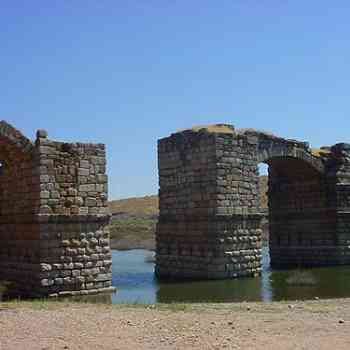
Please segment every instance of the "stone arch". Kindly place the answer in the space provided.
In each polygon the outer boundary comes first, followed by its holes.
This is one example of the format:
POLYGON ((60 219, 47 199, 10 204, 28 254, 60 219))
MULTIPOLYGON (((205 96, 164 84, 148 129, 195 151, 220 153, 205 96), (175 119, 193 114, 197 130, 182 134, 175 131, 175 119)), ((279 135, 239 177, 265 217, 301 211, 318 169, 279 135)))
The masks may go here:
POLYGON ((256 145, 257 153, 257 163, 265 163, 270 159, 278 157, 279 158, 285 157, 289 159, 292 158, 299 159, 307 163, 318 171, 323 173, 325 169, 322 158, 315 156, 311 150, 308 142, 302 142, 295 140, 278 137, 270 133, 265 132, 252 129, 243 129, 236 131, 245 137, 256 145))
POLYGON ((327 171, 328 158, 321 157, 319 153, 330 155, 326 151, 316 152, 312 150, 307 142, 285 139, 264 132, 252 131, 249 135, 255 134, 257 138, 257 163, 263 162, 269 165, 268 189, 269 217, 269 241, 271 266, 302 266, 328 265, 327 258, 321 254, 329 254, 328 249, 335 241, 336 219, 332 207, 330 195, 332 190, 327 171))
POLYGON ((329 187, 324 173, 302 158, 290 157, 276 157, 265 160, 269 167, 268 185, 269 241, 271 266, 312 265, 328 264, 319 257, 319 253, 322 249, 325 242, 334 243, 334 232, 336 224, 334 215, 328 215, 329 203, 329 187))

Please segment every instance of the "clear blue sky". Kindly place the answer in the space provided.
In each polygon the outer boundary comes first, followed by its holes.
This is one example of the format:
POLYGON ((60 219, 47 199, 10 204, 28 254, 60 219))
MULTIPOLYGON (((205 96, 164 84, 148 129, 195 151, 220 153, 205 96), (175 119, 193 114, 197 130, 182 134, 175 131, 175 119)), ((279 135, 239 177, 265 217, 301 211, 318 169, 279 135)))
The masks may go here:
POLYGON ((111 1, 0 0, 0 118, 8 121, 32 139, 36 129, 43 128, 49 130, 49 137, 56 140, 106 143, 108 150, 108 167, 111 199, 157 193, 158 188, 156 140, 178 129, 200 124, 224 122, 233 124, 237 127, 251 127, 268 130, 281 136, 310 141, 313 147, 350 140, 350 2, 343 0, 330 1, 314 0, 239 0, 187 0, 111 1))

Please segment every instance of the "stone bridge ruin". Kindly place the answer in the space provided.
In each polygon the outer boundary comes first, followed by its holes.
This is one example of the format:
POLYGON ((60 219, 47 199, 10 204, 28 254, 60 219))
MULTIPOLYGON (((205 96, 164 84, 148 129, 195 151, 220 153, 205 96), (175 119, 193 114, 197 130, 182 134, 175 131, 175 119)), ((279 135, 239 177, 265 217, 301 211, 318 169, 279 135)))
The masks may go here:
POLYGON ((285 139, 252 129, 236 130, 231 125, 219 124, 206 127, 201 127, 180 131, 158 141, 159 185, 159 198, 160 212, 156 235, 157 246, 156 263, 156 274, 161 278, 180 278, 219 279, 259 275, 261 271, 261 226, 262 212, 259 199, 259 180, 258 163, 267 163, 269 167, 268 199, 269 205, 269 242, 271 265, 277 267, 337 265, 350 263, 350 144, 340 144, 315 150, 310 149, 308 143, 285 139))
POLYGON ((30 296, 49 296, 86 294, 111 290, 111 257, 108 226, 109 218, 107 207, 107 185, 105 148, 104 144, 63 143, 49 140, 46 131, 39 130, 34 144, 10 125, 3 121, 0 125, 0 280, 14 281, 16 289, 23 294, 30 296))

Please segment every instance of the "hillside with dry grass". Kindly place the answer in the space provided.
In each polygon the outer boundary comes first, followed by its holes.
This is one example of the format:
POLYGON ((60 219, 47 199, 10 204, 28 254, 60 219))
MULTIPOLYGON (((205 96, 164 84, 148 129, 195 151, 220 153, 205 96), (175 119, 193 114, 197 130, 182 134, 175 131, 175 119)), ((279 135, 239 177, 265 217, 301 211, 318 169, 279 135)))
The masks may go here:
POLYGON ((159 213, 158 206, 159 201, 157 195, 151 195, 153 196, 137 197, 129 198, 125 199, 110 201, 109 206, 110 212, 114 215, 118 215, 127 214, 131 216, 158 216, 158 211, 159 213))
POLYGON ((159 202, 157 194, 152 196, 138 197, 129 198, 120 200, 116 200, 109 202, 109 208, 112 215, 112 219, 110 228, 111 238, 111 245, 112 249, 124 250, 131 249, 142 249, 155 250, 155 231, 159 210, 159 202))

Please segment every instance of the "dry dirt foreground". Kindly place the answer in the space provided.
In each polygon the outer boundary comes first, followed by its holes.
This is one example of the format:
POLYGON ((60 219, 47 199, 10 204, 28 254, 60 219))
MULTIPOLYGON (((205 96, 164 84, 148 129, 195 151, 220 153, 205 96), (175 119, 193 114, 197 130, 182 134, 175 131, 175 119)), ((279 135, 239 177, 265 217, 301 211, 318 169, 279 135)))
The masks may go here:
POLYGON ((0 350, 22 349, 26 350, 81 349, 99 349, 103 350, 132 349, 243 349, 286 350, 291 349, 350 350, 350 299, 333 300, 287 303, 194 304, 186 305, 159 305, 147 307, 133 306, 112 306, 68 303, 46 302, 0 304, 0 350))

